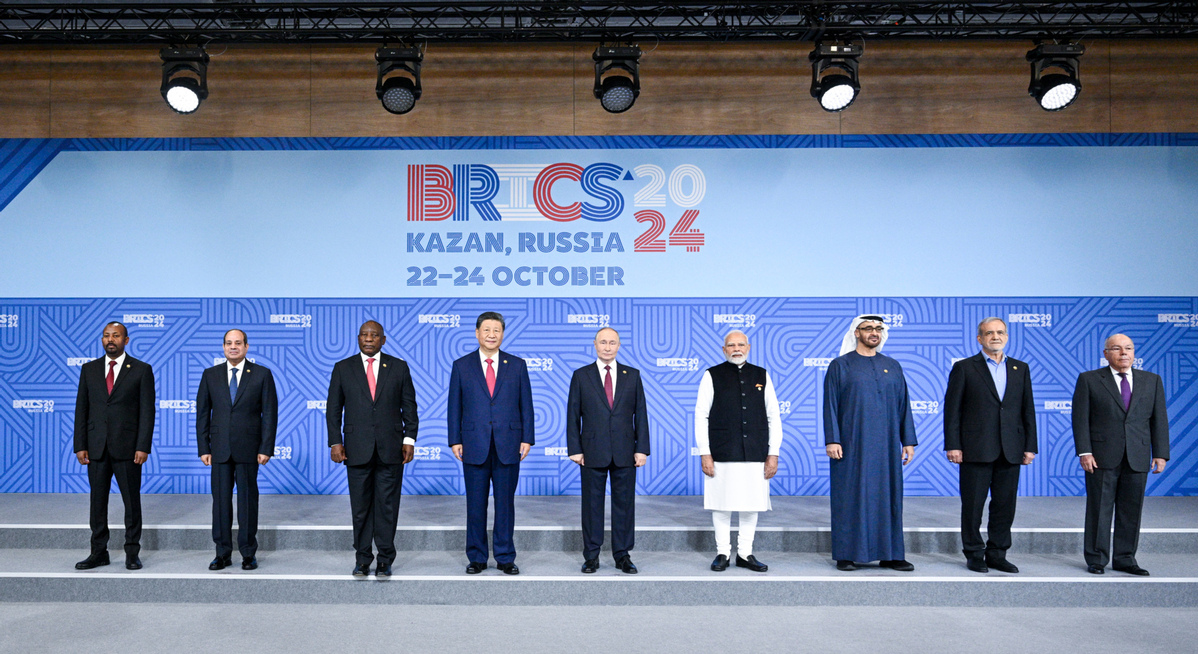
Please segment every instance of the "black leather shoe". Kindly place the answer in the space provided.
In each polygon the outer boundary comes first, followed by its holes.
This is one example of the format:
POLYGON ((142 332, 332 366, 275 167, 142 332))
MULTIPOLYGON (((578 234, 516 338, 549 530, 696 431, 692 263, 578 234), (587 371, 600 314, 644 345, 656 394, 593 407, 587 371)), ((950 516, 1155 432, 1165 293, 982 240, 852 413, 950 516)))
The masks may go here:
POLYGON ((589 574, 597 572, 600 565, 598 559, 587 559, 582 566, 581 571, 583 573, 589 574))
POLYGON ((375 573, 376 577, 390 577, 392 574, 391 563, 378 563, 376 567, 375 573))
POLYGON ((914 566, 909 562, 905 560, 884 560, 879 562, 880 567, 892 569, 898 571, 908 572, 914 570, 914 566))
POLYGON ((638 572, 637 568, 632 562, 629 556, 625 556, 616 563, 616 567, 626 574, 637 574, 638 572))
POLYGON ((1112 566, 1112 569, 1118 571, 1139 576, 1150 576, 1149 571, 1134 564, 1129 566, 1112 566))
POLYGON ((370 573, 370 564, 356 564, 353 570, 352 575, 355 577, 367 577, 370 573))
POLYGON ((1089 564, 1087 567, 1087 572, 1094 574, 1104 574, 1104 567, 1099 565, 1093 564, 1089 564))
POLYGON ((479 574, 488 567, 488 564, 484 562, 470 562, 466 568, 466 574, 479 574))
POLYGON ((768 566, 758 561, 754 555, 750 555, 746 558, 741 558, 738 553, 736 557, 735 564, 738 567, 743 567, 755 572, 765 572, 768 570, 768 566))
POLYGON ((967 568, 972 571, 980 573, 988 573, 989 569, 983 559, 967 558, 967 568))
POLYGON ((136 554, 131 556, 127 556, 125 566, 127 570, 138 570, 142 569, 143 565, 140 559, 136 554))
POLYGON ((1004 573, 1015 574, 1019 572, 1019 568, 1005 559, 988 558, 986 562, 989 567, 1004 573))
POLYGON ((101 553, 94 553, 90 555, 85 559, 76 563, 75 568, 79 570, 85 570, 110 564, 110 558, 107 552, 101 553))
POLYGON ((218 556, 211 561, 208 567, 209 570, 218 571, 223 569, 232 565, 231 557, 222 557, 218 556))
POLYGON ((242 570, 254 570, 258 568, 258 563, 256 557, 250 556, 252 557, 244 557, 241 566, 242 570))
POLYGON ((857 570, 858 566, 854 562, 850 560, 837 560, 836 566, 838 570, 843 571, 850 571, 857 570))
POLYGON ((516 564, 513 562, 511 563, 497 563, 496 567, 505 574, 510 575, 516 575, 520 574, 520 570, 516 564))
POLYGON ((729 559, 726 555, 720 554, 713 560, 710 567, 712 571, 721 572, 726 570, 729 566, 729 559))

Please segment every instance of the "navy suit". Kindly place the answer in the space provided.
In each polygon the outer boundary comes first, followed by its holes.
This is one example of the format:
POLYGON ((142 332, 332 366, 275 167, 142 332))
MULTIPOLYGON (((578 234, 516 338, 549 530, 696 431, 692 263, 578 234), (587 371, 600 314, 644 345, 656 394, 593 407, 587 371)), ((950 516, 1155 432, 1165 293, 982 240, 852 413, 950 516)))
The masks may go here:
POLYGON ((514 562, 514 497, 518 481, 521 443, 534 444, 534 413, 528 372, 524 360, 499 350, 494 358, 498 362, 494 397, 489 393, 478 349, 454 361, 451 373, 447 412, 449 446, 461 445, 467 504, 467 556, 472 563, 487 563, 489 557, 486 536, 486 518, 489 488, 493 485, 496 506, 493 530, 494 557, 497 563, 505 564, 514 562))
POLYGON ((238 547, 243 558, 254 558, 258 545, 256 538, 259 500, 257 481, 259 455, 273 456, 277 427, 277 393, 271 370, 246 360, 239 376, 235 399, 230 396, 229 367, 225 362, 205 370, 201 378, 196 398, 196 431, 199 456, 211 455, 211 481, 213 501, 213 537, 218 558, 228 558, 232 551, 232 497, 235 484, 237 489, 238 547))
POLYGON ((1092 453, 1098 466, 1093 473, 1085 473, 1087 498, 1084 537, 1084 556, 1088 564, 1104 566, 1109 562, 1118 567, 1135 567, 1144 493, 1153 458, 1169 459, 1169 428, 1162 379, 1154 373, 1134 369, 1130 372, 1132 392, 1129 408, 1123 408, 1121 393, 1111 367, 1080 373, 1072 402, 1072 425, 1077 455, 1092 453), (1112 517, 1114 521, 1113 553, 1110 540, 1112 517))
POLYGON ((81 370, 74 420, 74 451, 88 451, 89 462, 91 549, 93 554, 106 552, 109 538, 108 517, 108 502, 112 478, 116 478, 125 508, 125 550, 127 557, 136 557, 140 550, 142 519, 140 500, 141 466, 133 462, 136 451, 150 453, 156 412, 154 375, 151 366, 126 354, 123 369, 117 374, 111 395, 106 388, 107 356, 85 363, 81 370))
POLYGON ((394 543, 401 495, 403 468, 403 442, 405 438, 416 439, 419 424, 414 386, 408 365, 401 359, 379 352, 375 367, 376 391, 372 400, 360 352, 337 363, 332 372, 326 407, 329 446, 343 445, 345 450, 357 565, 368 566, 374 559, 371 542, 377 547, 379 566, 390 565, 397 555, 394 543))
POLYGON ((569 455, 583 454, 583 466, 581 471, 582 523, 585 560, 597 559, 603 542, 605 491, 610 474, 612 502, 612 554, 618 563, 634 546, 635 515, 634 510, 636 476, 635 453, 650 455, 648 419, 645 396, 639 370, 616 363, 610 372, 615 382, 613 404, 608 405, 600 371, 597 364, 593 363, 573 371, 567 405, 567 442, 569 455))

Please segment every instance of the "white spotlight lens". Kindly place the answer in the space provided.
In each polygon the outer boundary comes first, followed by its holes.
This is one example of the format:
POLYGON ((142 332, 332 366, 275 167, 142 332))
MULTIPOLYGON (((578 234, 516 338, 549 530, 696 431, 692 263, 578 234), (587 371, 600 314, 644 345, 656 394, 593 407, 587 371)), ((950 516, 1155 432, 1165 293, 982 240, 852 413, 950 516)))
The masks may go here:
POLYGON ((839 111, 851 104, 855 97, 856 92, 852 86, 848 84, 838 84, 824 92, 820 99, 821 106, 828 111, 839 111))
POLYGON ((197 110, 200 103, 199 96, 195 90, 186 86, 180 85, 174 85, 169 88, 166 95, 166 99, 170 107, 177 112, 185 114, 193 112, 197 110))
POLYGON ((1062 109, 1072 103, 1076 97, 1078 91, 1077 86, 1071 83, 1060 83, 1046 91, 1040 101, 1041 106, 1046 110, 1051 111, 1062 109))

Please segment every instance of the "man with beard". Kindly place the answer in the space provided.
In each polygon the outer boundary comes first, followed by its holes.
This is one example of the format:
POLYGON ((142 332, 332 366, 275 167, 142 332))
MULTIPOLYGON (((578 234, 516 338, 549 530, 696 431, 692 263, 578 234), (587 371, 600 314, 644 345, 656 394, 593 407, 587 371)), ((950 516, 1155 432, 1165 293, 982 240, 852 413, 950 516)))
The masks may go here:
POLYGON ((911 572, 914 566, 906 561, 902 523, 903 467, 912 460, 917 443, 907 388, 901 367, 897 361, 878 352, 886 340, 886 329, 882 316, 864 315, 855 318, 842 343, 841 355, 829 364, 824 386, 824 429, 827 454, 830 458, 832 554, 840 571, 854 570, 860 562, 880 561, 881 567, 911 572))
POLYGON ((101 340, 106 355, 83 365, 81 371, 74 420, 74 447, 78 462, 87 467, 90 495, 91 555, 76 564, 76 569, 85 570, 109 564, 108 543, 108 503, 112 478, 116 478, 125 508, 125 540, 126 568, 132 571, 143 568, 139 557, 142 520, 140 500, 141 467, 148 459, 152 442, 155 414, 155 382, 151 366, 128 355, 125 350, 129 340, 127 329, 121 322, 111 322, 104 327, 101 340))
POLYGON ((726 362, 708 369, 701 380, 695 411, 695 435, 704 475, 704 508, 712 511, 717 551, 710 569, 719 572, 728 569, 731 552, 731 513, 739 511, 739 530, 735 565, 757 572, 765 572, 769 568, 752 554, 758 512, 771 510, 769 480, 776 474, 782 437, 782 428, 775 388, 766 369, 746 363, 750 347, 747 336, 737 329, 725 337, 723 350, 726 362))

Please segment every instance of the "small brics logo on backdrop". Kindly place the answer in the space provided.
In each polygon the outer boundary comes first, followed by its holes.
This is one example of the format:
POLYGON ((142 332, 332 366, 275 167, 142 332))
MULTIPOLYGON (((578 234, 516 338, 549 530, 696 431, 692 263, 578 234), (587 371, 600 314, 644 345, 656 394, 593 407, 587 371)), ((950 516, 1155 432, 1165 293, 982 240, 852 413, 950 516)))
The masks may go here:
POLYGON ((1008 324, 1022 323, 1030 327, 1048 328, 1052 326, 1052 314, 1045 314, 1023 313, 1017 314, 1013 313, 1008 315, 1008 324))
POLYGON ((19 314, 0 314, 0 328, 17 328, 19 323, 19 314))
POLYGON ((272 314, 270 317, 270 324, 282 324, 288 328, 311 328, 312 316, 307 314, 272 314))
POLYGON ((49 400, 29 399, 27 400, 13 400, 13 409, 23 409, 30 413, 50 413, 54 412, 55 400, 49 400))
POLYGON ((418 324, 426 324, 431 325, 436 328, 456 328, 460 326, 461 318, 461 314, 420 314, 418 317, 418 324))
POLYGON ((1180 313, 1168 313, 1164 314, 1158 314, 1158 323, 1170 323, 1177 327, 1187 327, 1191 328, 1198 327, 1198 314, 1180 313))
POLYGON ((700 360, 697 358, 677 357, 659 358, 656 359, 656 367, 668 369, 675 372, 691 372, 699 370, 700 360))
POLYGON ((124 314, 121 322, 128 326, 132 326, 156 328, 161 328, 165 326, 165 316, 162 314, 124 314))

